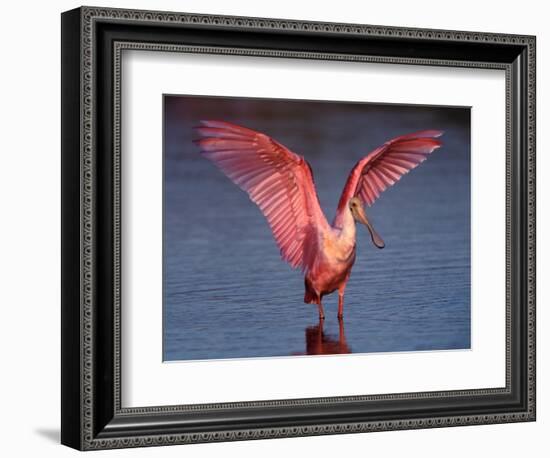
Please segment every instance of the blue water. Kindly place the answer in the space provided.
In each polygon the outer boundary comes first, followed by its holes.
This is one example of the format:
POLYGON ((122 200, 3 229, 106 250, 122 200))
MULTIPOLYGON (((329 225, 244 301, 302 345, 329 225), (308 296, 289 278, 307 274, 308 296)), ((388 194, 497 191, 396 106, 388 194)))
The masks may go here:
POLYGON ((164 288, 164 360, 181 360, 281 356, 303 354, 387 352, 470 348, 470 118, 469 109, 360 104, 350 104, 165 96, 164 288), (322 207, 331 222, 347 174, 358 159, 391 137, 423 129, 444 129, 444 146, 380 197, 367 213, 387 245, 382 251, 373 246, 365 228, 358 226, 357 257, 346 292, 345 317, 342 327, 336 318, 337 294, 324 297, 326 322, 320 327, 315 304, 303 304, 303 276, 282 261, 266 221, 256 206, 210 162, 200 156, 192 141, 191 127, 201 119, 223 119, 264 131, 311 162, 322 207))

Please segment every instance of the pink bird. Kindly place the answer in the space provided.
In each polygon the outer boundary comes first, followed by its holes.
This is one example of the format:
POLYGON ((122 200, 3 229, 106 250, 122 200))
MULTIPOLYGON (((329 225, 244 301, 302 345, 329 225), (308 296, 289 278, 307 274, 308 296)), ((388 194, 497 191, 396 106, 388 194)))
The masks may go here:
POLYGON ((283 259, 294 268, 301 268, 305 278, 305 303, 317 304, 320 319, 324 319, 322 297, 338 290, 338 318, 343 319, 344 297, 345 290, 356 256, 356 220, 366 226, 376 247, 384 249, 384 242, 375 230, 366 215, 364 205, 371 206, 383 191, 395 183, 405 174, 425 160, 442 143, 436 138, 442 135, 441 131, 427 130, 397 137, 377 148, 356 163, 350 173, 342 193, 332 225, 329 224, 320 206, 314 183, 311 166, 306 160, 265 134, 227 122, 208 120, 202 122, 196 129, 201 138, 196 141, 201 149, 202 155, 211 161, 248 195, 252 201, 258 205, 268 222, 283 259))

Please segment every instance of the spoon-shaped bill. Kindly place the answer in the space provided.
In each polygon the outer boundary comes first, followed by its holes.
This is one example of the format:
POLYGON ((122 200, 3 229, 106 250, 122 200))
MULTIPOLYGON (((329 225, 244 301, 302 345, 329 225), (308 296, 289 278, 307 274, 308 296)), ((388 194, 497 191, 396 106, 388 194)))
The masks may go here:
POLYGON ((356 219, 367 227, 371 236, 371 239, 374 245, 380 249, 384 248, 385 244, 383 240, 373 227, 367 217, 363 207, 361 206, 357 206, 354 215, 356 219))

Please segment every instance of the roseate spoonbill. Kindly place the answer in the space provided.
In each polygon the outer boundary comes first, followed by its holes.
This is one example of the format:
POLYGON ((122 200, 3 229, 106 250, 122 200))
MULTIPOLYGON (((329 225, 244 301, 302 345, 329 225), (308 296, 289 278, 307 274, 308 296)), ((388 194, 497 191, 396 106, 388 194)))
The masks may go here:
POLYGON ((374 245, 379 248, 384 248, 384 241, 374 229, 365 212, 364 205, 371 206, 383 191, 398 181, 402 176, 425 160, 442 143, 437 139, 443 132, 435 130, 426 130, 401 136, 388 141, 358 161, 351 171, 343 190, 332 225, 328 223, 320 205, 316 191, 311 167, 307 161, 267 135, 253 130, 223 121, 207 120, 195 128, 200 137, 196 142, 200 147, 202 155, 211 161, 248 195, 259 207, 268 222, 283 259, 294 268, 301 267, 305 278, 305 291, 304 302, 317 304, 320 319, 324 319, 322 297, 338 290, 338 319, 343 317, 344 293, 356 255, 356 220, 367 227, 374 245))

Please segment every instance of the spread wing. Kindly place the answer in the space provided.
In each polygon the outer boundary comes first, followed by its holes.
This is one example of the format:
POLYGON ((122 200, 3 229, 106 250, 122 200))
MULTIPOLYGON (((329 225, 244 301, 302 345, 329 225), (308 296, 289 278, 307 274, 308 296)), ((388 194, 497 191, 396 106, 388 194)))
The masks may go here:
POLYGON ((304 158, 294 153, 265 134, 226 122, 209 120, 201 121, 201 125, 195 128, 200 137, 196 142, 201 149, 201 154, 212 162, 243 190, 247 192, 252 201, 257 204, 269 223, 282 257, 293 267, 308 268, 313 247, 317 242, 317 231, 330 227, 320 207, 310 166, 304 158))
POLYGON ((350 199, 355 196, 359 197, 365 205, 371 206, 384 190, 396 183, 404 175, 424 161, 434 150, 441 146, 441 142, 438 138, 444 133, 436 130, 425 130, 392 139, 370 153, 356 164, 350 173, 340 199, 335 222, 336 227, 340 224, 344 209, 350 199))

